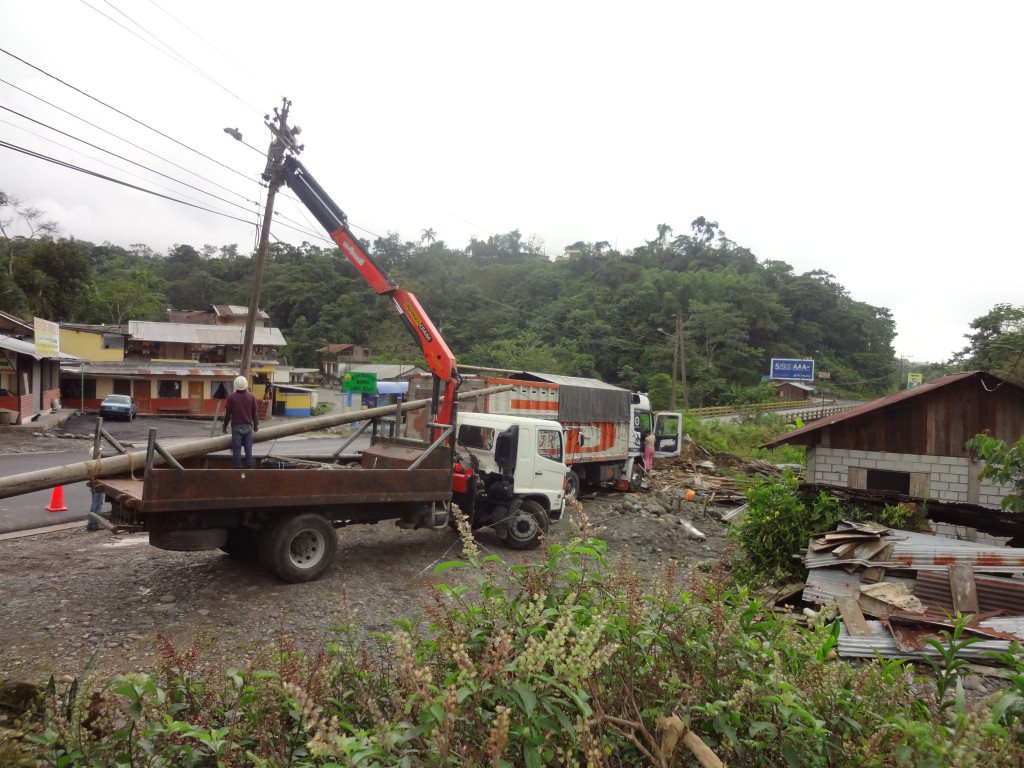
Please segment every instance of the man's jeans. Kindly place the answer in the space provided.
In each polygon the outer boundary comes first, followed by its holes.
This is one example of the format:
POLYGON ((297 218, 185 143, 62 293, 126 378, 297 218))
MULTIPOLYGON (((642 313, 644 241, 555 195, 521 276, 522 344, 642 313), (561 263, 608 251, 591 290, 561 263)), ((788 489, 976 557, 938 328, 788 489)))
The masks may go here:
POLYGON ((245 468, 253 468, 253 462, 252 448, 253 444, 253 430, 252 425, 245 424, 232 427, 232 460, 234 468, 238 469, 242 468, 241 455, 243 448, 245 455, 245 468))

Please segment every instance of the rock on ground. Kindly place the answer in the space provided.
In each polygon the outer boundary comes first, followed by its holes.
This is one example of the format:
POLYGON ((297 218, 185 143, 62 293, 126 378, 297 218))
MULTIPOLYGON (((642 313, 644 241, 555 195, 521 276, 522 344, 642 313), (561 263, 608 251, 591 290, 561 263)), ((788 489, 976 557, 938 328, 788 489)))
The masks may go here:
MULTIPOLYGON (((242 664, 253 646, 268 642, 282 631, 293 636, 301 646, 312 647, 329 640, 333 627, 349 616, 363 631, 389 631, 395 618, 416 618, 428 602, 431 586, 440 582, 450 583, 457 571, 433 572, 438 563, 461 558, 461 544, 454 531, 400 530, 390 522, 340 529, 338 555, 333 568, 320 580, 307 584, 283 584, 255 563, 234 559, 218 551, 179 553, 151 548, 145 534, 88 533, 82 528, 0 540, 0 627, 0 679, 44 684, 50 675, 80 676, 93 654, 99 652, 99 675, 155 670, 160 635, 167 638, 182 653, 197 643, 205 657, 224 664, 242 664)), ((727 547, 723 526, 714 511, 673 499, 671 492, 657 492, 653 489, 637 494, 600 493, 584 500, 583 508, 598 536, 606 541, 612 560, 626 552, 637 570, 655 577, 670 558, 696 568, 720 557, 727 547), (692 523, 706 538, 694 538, 679 522, 680 516, 692 523)), ((497 545, 490 530, 477 533, 480 546, 510 562, 543 560, 545 551, 513 552, 497 545)), ((570 519, 552 525, 550 541, 565 542, 577 534, 570 519)))

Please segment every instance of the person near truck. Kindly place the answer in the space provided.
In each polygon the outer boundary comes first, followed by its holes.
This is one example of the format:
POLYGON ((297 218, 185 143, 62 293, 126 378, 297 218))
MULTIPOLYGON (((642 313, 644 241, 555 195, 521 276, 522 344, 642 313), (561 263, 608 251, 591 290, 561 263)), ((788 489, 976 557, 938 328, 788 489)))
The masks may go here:
POLYGON ((653 467, 653 462, 655 450, 655 443, 656 439, 654 434, 649 431, 645 431, 643 435, 643 450, 644 466, 646 471, 650 471, 653 467))
POLYGON ((232 444, 232 462, 235 469, 242 468, 242 451, 245 455, 244 464, 245 468, 253 468, 252 446, 254 433, 259 429, 256 398, 248 389, 248 380, 243 376, 238 376, 234 381, 234 391, 226 398, 222 432, 226 433, 229 425, 231 426, 232 444))

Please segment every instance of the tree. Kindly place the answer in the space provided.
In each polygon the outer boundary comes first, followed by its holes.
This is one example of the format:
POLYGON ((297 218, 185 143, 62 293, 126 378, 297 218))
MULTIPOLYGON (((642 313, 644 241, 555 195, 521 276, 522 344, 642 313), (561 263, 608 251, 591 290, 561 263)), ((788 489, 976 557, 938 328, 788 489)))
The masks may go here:
POLYGON ((435 243, 437 239, 435 230, 432 228, 422 229, 421 240, 422 245, 425 241, 429 246, 435 243))
POLYGON ((1019 383, 1024 383, 1024 369, 1020 365, 1024 352, 1024 308, 1003 303, 995 305, 985 316, 977 318, 969 325, 973 333, 964 335, 970 342, 953 360, 963 367, 986 371, 1019 383))
POLYGON ((45 220, 43 212, 33 207, 27 207, 17 198, 0 191, 0 236, 3 240, 3 246, 6 250, 8 275, 14 276, 14 256, 15 250, 12 246, 12 241, 55 237, 60 231, 60 227, 54 220, 45 220), (19 226, 27 230, 27 235, 15 235, 14 230, 19 226))

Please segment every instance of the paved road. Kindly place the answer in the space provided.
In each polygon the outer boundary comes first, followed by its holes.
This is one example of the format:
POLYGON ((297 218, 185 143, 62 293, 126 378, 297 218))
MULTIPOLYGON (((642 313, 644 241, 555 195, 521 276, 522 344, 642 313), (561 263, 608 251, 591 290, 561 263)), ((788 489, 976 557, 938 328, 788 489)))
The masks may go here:
MULTIPOLYGON (((84 482, 64 486, 61 491, 67 512, 48 512, 47 508, 53 499, 53 490, 38 491, 0 500, 0 533, 30 529, 85 520, 91 498, 90 491, 84 482)), ((154 417, 139 417, 131 422, 104 421, 104 428, 128 450, 145 450, 149 429, 155 427, 161 444, 169 447, 178 442, 206 438, 222 434, 219 428, 208 421, 154 417)), ((91 458, 92 439, 68 442, 69 450, 0 455, 0 478, 85 461, 91 458)), ((254 456, 261 457, 269 454, 328 458, 347 438, 347 434, 312 437, 293 436, 254 445, 254 456)), ((95 430, 95 416, 74 416, 63 424, 60 431, 90 439, 95 430)), ((345 451, 354 453, 363 449, 370 443, 367 437, 361 436, 345 451)), ((284 419, 276 417, 267 425, 283 423, 284 419)))

